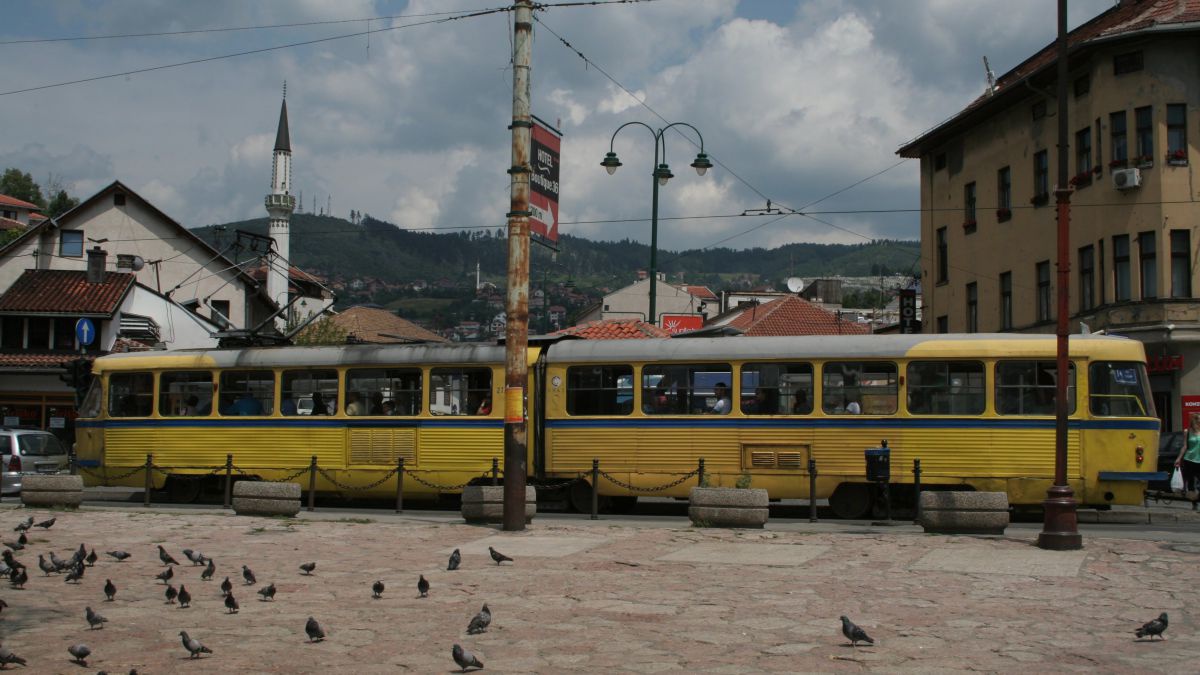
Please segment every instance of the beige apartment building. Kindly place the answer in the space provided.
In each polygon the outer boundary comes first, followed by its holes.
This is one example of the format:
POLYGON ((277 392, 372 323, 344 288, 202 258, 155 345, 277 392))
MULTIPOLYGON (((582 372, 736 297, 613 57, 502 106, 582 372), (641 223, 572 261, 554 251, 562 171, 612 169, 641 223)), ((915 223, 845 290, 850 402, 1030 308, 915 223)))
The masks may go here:
MULTIPOLYGON (((1200 145, 1200 0, 1123 0, 1070 33, 1069 41, 1069 174, 1071 187, 1070 331, 1103 330, 1145 342, 1156 406, 1166 431, 1182 429, 1184 405, 1200 402, 1200 282, 1196 275, 1200 219, 1200 145)), ((998 79, 985 94, 948 120, 899 149, 900 156, 920 159, 923 315, 925 332, 1054 332, 1056 319, 1056 213, 1054 192, 1057 174, 1056 53, 1052 43, 998 79)))

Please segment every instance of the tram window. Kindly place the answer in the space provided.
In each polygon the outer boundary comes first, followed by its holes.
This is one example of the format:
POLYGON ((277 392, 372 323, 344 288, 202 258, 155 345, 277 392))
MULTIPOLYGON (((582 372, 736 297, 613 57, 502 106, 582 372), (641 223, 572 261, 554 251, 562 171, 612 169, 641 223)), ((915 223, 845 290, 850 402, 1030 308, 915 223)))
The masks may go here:
POLYGON ((746 415, 808 414, 812 412, 814 392, 813 368, 811 364, 756 363, 744 365, 741 370, 741 410, 746 415))
MULTIPOLYGON (((1011 361, 1001 361, 996 364, 996 413, 1003 415, 1055 415, 1056 362, 1052 360, 1015 360, 1011 361)), ((1075 412, 1075 368, 1073 362, 1069 366, 1068 389, 1069 415, 1075 412)))
POLYGON ((180 372, 164 372, 159 377, 159 415, 164 416, 207 416, 211 414, 213 390, 211 373, 207 371, 184 371, 180 372))
POLYGON ((879 415, 894 414, 898 407, 897 366, 890 362, 829 362, 823 366, 823 393, 822 408, 825 413, 834 415, 859 414, 879 415))
POLYGON ((110 417, 146 417, 152 415, 153 403, 153 375, 149 373, 115 373, 109 377, 109 394, 108 413, 110 417))
POLYGON ((359 369, 347 371, 347 392, 356 394, 367 406, 366 415, 382 415, 415 416, 421 412, 421 394, 422 384, 421 371, 417 369, 359 369))
POLYGON ((633 401, 633 367, 626 365, 604 365, 600 366, 579 366, 567 368, 567 414, 572 415, 626 415, 632 413, 633 401))
POLYGON ((219 399, 219 411, 221 415, 229 416, 268 415, 272 413, 275 384, 273 371, 267 370, 259 371, 225 371, 220 374, 219 399))
POLYGON ((435 368, 431 371, 430 382, 430 413, 436 415, 484 416, 492 414, 493 402, 491 396, 492 370, 487 368, 435 368))
MULTIPOLYGON (((336 413, 338 398, 338 372, 332 369, 284 370, 281 379, 281 396, 280 411, 283 416, 304 415, 331 415, 336 413)), ((361 400, 357 405, 347 397, 347 414, 364 414, 361 400)))
POLYGON ((974 361, 918 361, 909 363, 907 367, 907 407, 909 413, 923 415, 981 415, 985 409, 985 372, 983 363, 974 361))
POLYGON ((732 400, 730 386, 733 381, 731 367, 727 364, 651 365, 642 368, 642 407, 645 414, 692 415, 705 414, 726 414, 730 412, 732 400))
POLYGON ((102 402, 101 387, 101 380, 98 378, 93 378, 81 404, 78 411, 78 417, 85 418, 94 418, 100 415, 102 402))
POLYGON ((1145 369, 1145 365, 1137 362, 1095 362, 1089 366, 1089 394, 1091 415, 1104 416, 1155 417, 1153 402, 1148 390, 1148 380, 1145 369))

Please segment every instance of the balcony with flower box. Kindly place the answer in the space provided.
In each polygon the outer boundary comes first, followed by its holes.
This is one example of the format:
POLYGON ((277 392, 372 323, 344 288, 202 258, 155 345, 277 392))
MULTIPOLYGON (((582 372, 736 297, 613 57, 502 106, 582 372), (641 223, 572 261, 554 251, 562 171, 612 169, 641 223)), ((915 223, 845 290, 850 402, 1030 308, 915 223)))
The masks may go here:
POLYGON ((1171 166, 1187 166, 1188 164, 1187 152, 1183 148, 1168 152, 1166 159, 1166 163, 1171 166))
POLYGON ((1012 213, 1011 209, 1007 208, 1000 208, 996 210, 997 222, 1004 222, 1009 221, 1012 217, 1012 213))

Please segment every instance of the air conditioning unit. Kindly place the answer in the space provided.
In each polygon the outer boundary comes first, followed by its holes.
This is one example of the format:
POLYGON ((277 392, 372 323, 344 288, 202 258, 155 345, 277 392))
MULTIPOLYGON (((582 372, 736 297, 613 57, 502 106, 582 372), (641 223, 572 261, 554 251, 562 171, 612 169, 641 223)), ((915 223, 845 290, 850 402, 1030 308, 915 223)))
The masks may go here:
POLYGON ((1112 174, 1112 181, 1115 188, 1119 190, 1126 190, 1140 187, 1142 183, 1142 177, 1138 168, 1128 168, 1114 171, 1112 174))

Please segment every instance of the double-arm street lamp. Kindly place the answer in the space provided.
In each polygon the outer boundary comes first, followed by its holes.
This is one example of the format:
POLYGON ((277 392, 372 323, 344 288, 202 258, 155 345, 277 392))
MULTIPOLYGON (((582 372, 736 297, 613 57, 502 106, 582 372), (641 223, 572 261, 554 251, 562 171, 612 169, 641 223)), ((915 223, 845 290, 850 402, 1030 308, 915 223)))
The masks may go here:
POLYGON ((657 257, 658 199, 660 185, 664 187, 673 175, 666 161, 666 149, 665 132, 674 127, 681 126, 687 127, 694 131, 699 139, 700 151, 690 166, 694 168, 699 176, 703 176, 713 165, 704 151, 703 137, 693 125, 685 122, 677 122, 671 123, 657 130, 641 122, 634 121, 623 124, 615 131, 610 141, 610 150, 601 163, 611 176, 622 165, 613 149, 616 136, 625 128, 631 125, 639 125, 650 131, 654 137, 655 143, 652 202, 652 230, 651 234, 649 308, 648 316, 651 323, 658 324, 658 317, 656 311, 657 257))

